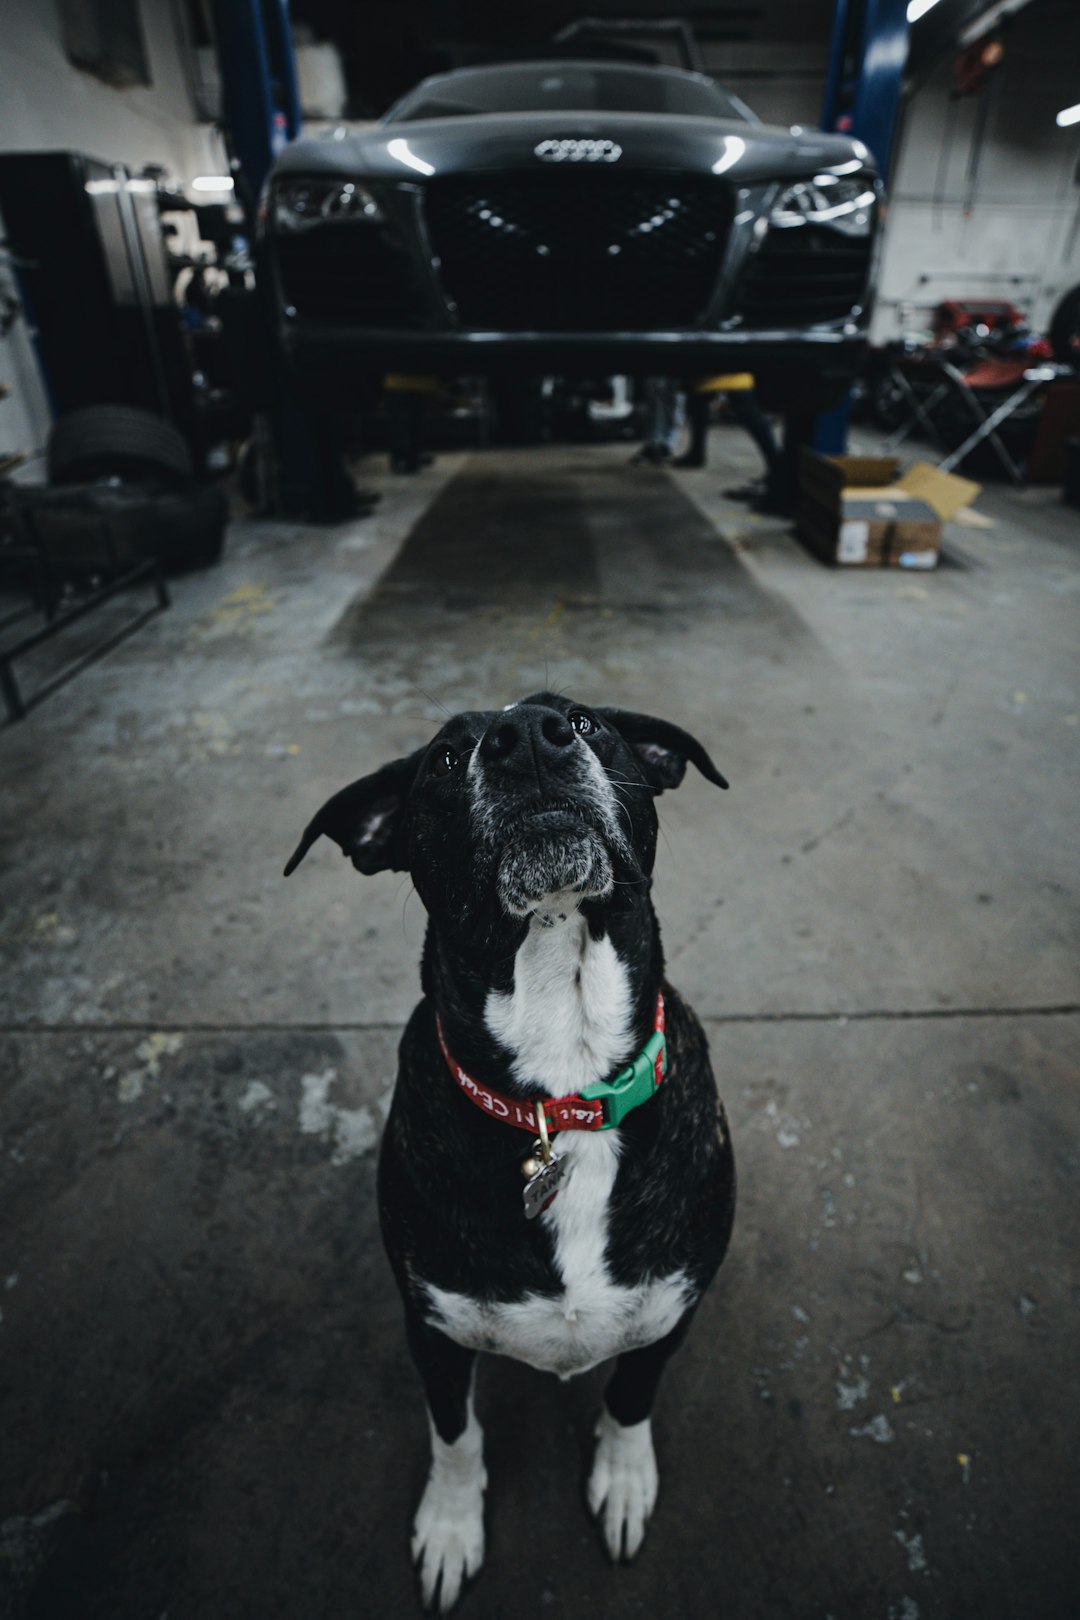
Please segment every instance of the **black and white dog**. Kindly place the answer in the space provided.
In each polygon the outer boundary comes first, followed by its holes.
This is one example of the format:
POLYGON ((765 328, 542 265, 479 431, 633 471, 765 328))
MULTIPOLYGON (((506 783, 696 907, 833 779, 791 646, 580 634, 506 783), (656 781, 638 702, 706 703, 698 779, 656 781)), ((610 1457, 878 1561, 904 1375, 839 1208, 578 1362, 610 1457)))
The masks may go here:
POLYGON ((483 1561, 485 1470, 471 1391, 477 1351, 508 1355, 565 1379, 617 1356, 599 1420, 588 1497, 613 1560, 635 1557, 655 1503, 658 1481, 649 1421, 660 1375, 725 1253, 734 1216, 733 1153, 701 1026, 663 976, 662 946, 649 892, 658 830, 654 796, 681 783, 688 760, 717 787, 727 786, 700 743, 669 722, 542 693, 497 712, 467 712, 448 720, 430 744, 340 791, 315 815, 285 871, 290 874, 321 834, 333 839, 360 872, 409 871, 430 917, 421 966, 423 995, 401 1039, 399 1073, 379 1160, 379 1205, 385 1245, 404 1300, 407 1338, 428 1398, 432 1465, 412 1537, 424 1603, 446 1612, 483 1561))

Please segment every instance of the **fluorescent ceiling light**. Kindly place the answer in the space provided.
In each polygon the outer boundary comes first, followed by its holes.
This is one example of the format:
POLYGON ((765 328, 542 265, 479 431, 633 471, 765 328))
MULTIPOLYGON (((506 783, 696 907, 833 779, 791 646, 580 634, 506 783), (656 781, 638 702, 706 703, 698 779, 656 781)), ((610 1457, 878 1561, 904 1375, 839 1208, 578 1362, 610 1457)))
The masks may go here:
POLYGON ((1066 127, 1073 124, 1080 123, 1080 102, 1057 113, 1056 122, 1059 127, 1066 127))
POLYGON ((202 175, 194 178, 191 183, 194 190, 205 192, 218 192, 231 191, 235 188, 233 178, 228 176, 202 175))
POLYGON ((909 0, 907 11, 907 20, 909 24, 914 23, 927 13, 937 2, 937 0, 909 0))

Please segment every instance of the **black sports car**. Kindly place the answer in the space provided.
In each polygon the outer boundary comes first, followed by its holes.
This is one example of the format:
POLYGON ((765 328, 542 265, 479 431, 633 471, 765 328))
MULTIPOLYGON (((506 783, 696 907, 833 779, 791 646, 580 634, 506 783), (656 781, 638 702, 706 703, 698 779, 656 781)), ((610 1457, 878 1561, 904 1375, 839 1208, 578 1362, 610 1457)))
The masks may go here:
POLYGON ((743 104, 700 73, 602 62, 554 60, 461 70, 424 80, 368 131, 289 145, 274 167, 264 217, 284 345, 304 390, 341 402, 382 372, 690 375, 752 369, 766 404, 789 409, 821 408, 842 395, 862 356, 881 190, 870 153, 851 138, 763 126, 743 104))

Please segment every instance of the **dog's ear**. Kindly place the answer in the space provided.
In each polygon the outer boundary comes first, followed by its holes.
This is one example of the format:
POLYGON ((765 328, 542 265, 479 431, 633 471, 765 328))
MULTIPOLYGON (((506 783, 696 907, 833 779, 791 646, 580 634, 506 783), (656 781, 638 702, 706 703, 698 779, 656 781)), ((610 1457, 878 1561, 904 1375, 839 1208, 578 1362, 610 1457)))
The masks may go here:
POLYGON ((618 730, 637 755, 643 766, 650 785, 656 794, 677 787, 682 782, 688 762, 692 762, 706 779, 722 789, 727 789, 729 784, 719 772, 706 751, 697 740, 677 726, 661 719, 614 708, 599 708, 595 712, 618 730))
POLYGON ((385 870, 405 870, 407 866, 404 832, 404 806, 426 748, 412 755, 389 763, 376 772, 342 789, 326 802, 309 824, 284 870, 285 877, 292 873, 319 837, 324 835, 336 842, 358 871, 369 875, 385 870))

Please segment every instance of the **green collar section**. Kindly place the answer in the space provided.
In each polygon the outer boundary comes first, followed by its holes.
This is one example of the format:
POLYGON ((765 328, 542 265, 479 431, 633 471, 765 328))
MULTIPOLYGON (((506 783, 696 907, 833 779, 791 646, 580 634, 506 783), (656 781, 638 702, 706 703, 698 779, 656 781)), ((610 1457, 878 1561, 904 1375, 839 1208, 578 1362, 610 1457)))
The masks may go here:
POLYGON ((657 1030, 649 1039, 643 1049, 630 1065, 618 1073, 611 1081, 599 1082, 582 1088, 580 1095, 583 1100, 602 1102, 604 1122, 600 1130, 619 1126, 628 1114, 651 1098, 664 1078, 666 1071, 666 1037, 662 1030, 657 1030))

